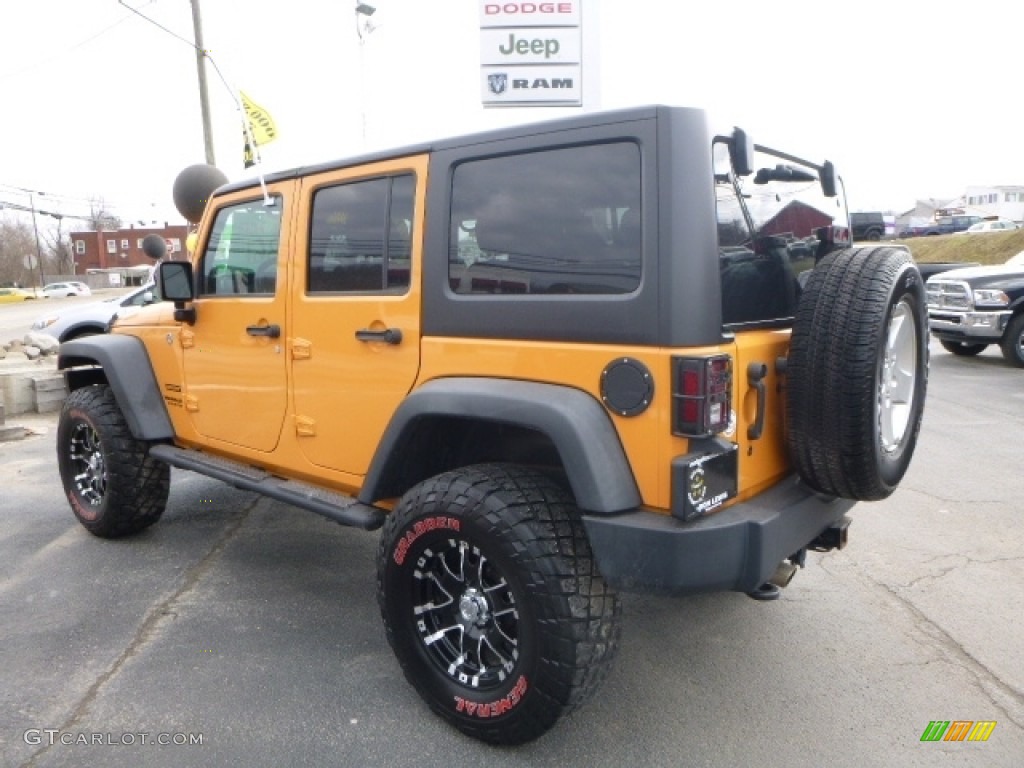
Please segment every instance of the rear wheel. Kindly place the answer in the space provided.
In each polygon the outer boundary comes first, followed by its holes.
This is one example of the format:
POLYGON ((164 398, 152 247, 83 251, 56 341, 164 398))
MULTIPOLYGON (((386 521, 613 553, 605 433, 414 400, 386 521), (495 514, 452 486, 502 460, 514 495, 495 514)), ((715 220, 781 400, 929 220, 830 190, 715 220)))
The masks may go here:
POLYGON ((940 343, 944 349, 953 354, 959 356, 975 356, 979 354, 987 348, 988 344, 980 343, 972 343, 944 340, 940 340, 940 343))
POLYGON ((820 492, 849 499, 878 500, 892 494, 908 467, 919 434, 927 382, 927 324, 924 282, 908 254, 890 247, 840 250, 826 256, 812 272, 801 297, 793 330, 787 374, 787 415, 790 452, 798 472, 807 483, 820 492))
POLYGON ((617 646, 620 603, 597 572, 581 520, 569 495, 542 474, 512 465, 478 465, 439 475, 409 490, 387 521, 378 555, 378 598, 387 636, 409 682, 436 713, 467 735, 492 743, 519 744, 538 737, 591 693, 603 678, 617 646))
POLYGON ((1000 345, 1003 356, 1011 364, 1018 367, 1024 367, 1024 314, 1018 314, 1009 324, 1005 332, 1000 345))
POLYGON ((88 531, 101 538, 114 538, 136 533, 156 522, 163 513, 169 493, 170 466, 148 457, 147 444, 133 437, 109 387, 98 385, 76 389, 65 400, 57 431, 58 466, 65 491, 75 516, 88 531))

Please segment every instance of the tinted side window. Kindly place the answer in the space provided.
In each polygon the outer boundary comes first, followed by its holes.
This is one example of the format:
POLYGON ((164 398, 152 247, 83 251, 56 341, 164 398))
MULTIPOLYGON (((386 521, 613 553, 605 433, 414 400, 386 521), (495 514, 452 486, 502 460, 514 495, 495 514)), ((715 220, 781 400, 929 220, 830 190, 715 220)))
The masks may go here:
POLYGON ((308 277, 309 293, 336 292, 404 292, 409 286, 410 262, 415 178, 412 174, 337 185, 318 190, 313 198, 308 277))
MULTIPOLYGON (((715 175, 723 324, 730 325, 773 323, 786 325, 795 314, 801 290, 801 280, 810 274, 819 244, 815 231, 836 221, 845 222, 846 214, 833 199, 824 197, 818 179, 791 181, 769 180, 759 184, 754 177, 736 177, 732 170, 727 143, 716 139, 713 149, 715 175)), ((757 169, 774 169, 782 158, 760 148, 754 156, 757 169)))
POLYGON ((459 294, 620 294, 635 291, 641 282, 641 159, 639 147, 629 141, 533 152, 471 161, 459 165, 454 172, 449 247, 449 288, 459 294))
POLYGON ((277 195, 272 206, 265 206, 263 199, 227 206, 218 212, 202 261, 199 294, 209 296, 254 294, 267 295, 276 291, 276 271, 281 222, 281 199, 277 195))

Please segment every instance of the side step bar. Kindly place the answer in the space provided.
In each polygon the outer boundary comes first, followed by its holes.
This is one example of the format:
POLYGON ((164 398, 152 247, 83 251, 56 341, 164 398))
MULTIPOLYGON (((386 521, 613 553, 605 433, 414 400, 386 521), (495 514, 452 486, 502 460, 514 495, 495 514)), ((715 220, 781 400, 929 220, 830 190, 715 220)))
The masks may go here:
POLYGON ((382 526, 387 513, 379 508, 361 503, 355 498, 297 481, 283 479, 258 468, 200 452, 163 444, 150 446, 149 455, 172 466, 196 472, 225 482, 240 489, 252 491, 269 497, 319 514, 339 524, 369 530, 376 530, 382 526))

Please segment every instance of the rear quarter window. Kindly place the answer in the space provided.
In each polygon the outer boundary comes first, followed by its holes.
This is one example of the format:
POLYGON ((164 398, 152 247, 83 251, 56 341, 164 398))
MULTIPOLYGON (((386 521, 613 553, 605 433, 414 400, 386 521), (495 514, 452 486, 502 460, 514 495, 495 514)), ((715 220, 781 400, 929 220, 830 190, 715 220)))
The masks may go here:
POLYGON ((453 178, 449 247, 449 288, 457 294, 566 294, 621 294, 636 291, 641 278, 641 163, 639 146, 623 141, 529 152, 468 161, 456 167, 453 178))

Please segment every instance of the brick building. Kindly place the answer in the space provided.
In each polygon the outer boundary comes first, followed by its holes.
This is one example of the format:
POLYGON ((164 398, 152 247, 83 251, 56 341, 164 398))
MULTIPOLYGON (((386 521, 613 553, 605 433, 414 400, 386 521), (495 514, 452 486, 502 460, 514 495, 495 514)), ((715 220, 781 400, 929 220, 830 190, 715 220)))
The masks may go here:
POLYGON ((142 251, 142 241, 148 234, 156 234, 170 241, 167 257, 171 259, 185 259, 185 243, 188 232, 188 225, 169 225, 165 223, 163 227, 154 226, 100 231, 72 231, 71 237, 76 274, 85 274, 90 269, 107 270, 140 266, 153 266, 153 261, 142 251))

